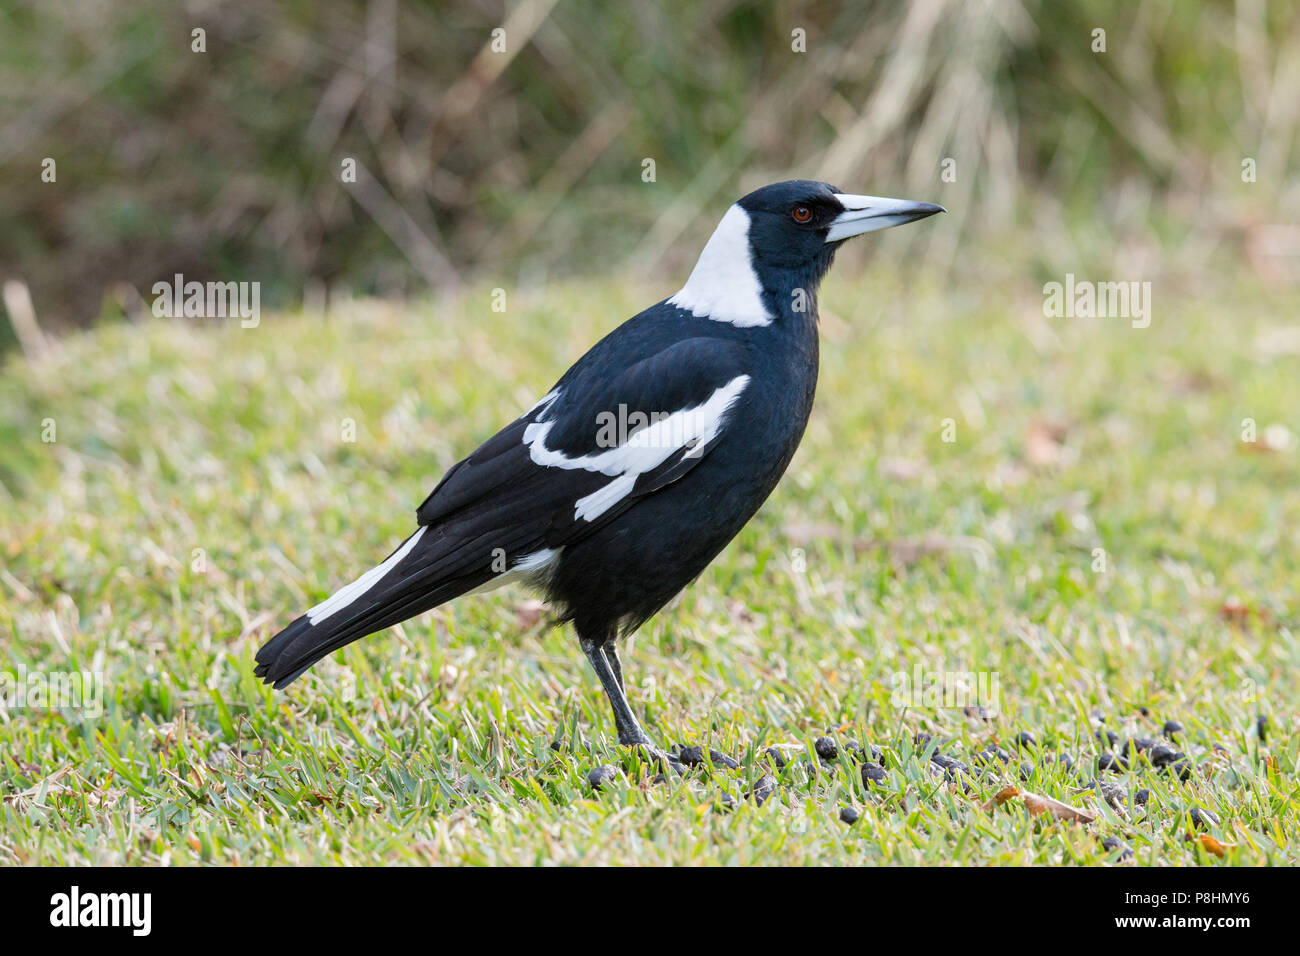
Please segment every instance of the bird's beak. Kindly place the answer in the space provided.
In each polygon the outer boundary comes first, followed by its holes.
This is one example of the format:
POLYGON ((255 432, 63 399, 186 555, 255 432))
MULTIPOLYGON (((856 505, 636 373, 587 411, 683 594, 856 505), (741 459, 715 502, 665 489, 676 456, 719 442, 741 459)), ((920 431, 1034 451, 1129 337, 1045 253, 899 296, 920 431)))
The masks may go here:
POLYGON ((845 210, 833 220, 825 242, 834 242, 865 233, 904 224, 946 211, 942 206, 927 202, 848 194, 834 194, 845 210))

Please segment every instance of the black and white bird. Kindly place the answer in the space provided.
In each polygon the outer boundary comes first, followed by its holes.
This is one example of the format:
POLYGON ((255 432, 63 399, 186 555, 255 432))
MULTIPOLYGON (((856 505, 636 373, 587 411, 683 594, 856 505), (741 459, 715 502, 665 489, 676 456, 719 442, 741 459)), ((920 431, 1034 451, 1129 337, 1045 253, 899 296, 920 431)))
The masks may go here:
POLYGON ((471 592, 519 579, 544 593, 560 621, 573 623, 582 650, 612 703, 620 743, 654 749, 627 702, 617 644, 696 578, 757 511, 791 462, 809 418, 818 374, 817 291, 839 245, 849 237, 914 221, 945 210, 935 204, 844 193, 823 182, 789 181, 758 188, 727 210, 682 289, 622 324, 595 345, 536 404, 449 470, 416 511, 417 528, 387 559, 296 619, 258 650, 255 674, 278 689, 288 685, 324 656, 356 640, 471 592))

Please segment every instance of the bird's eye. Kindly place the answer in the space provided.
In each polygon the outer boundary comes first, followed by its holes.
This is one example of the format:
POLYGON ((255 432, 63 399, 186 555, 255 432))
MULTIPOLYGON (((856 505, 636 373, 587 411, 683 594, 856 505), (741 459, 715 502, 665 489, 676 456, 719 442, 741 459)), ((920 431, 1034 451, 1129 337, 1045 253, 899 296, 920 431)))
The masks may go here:
POLYGON ((801 205, 794 207, 791 214, 793 219, 797 222, 802 223, 806 223, 810 221, 812 217, 812 212, 810 208, 806 206, 801 205))

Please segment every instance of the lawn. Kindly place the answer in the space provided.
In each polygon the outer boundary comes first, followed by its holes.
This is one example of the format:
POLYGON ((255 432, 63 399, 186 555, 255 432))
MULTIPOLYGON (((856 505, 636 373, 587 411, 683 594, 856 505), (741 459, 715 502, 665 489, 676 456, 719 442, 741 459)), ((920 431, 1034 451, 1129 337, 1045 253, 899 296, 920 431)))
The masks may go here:
POLYGON ((520 591, 463 599, 347 648, 280 693, 253 678, 253 651, 282 624, 385 556, 413 527, 414 510, 445 469, 539 397, 604 330, 670 289, 632 280, 511 289, 503 314, 486 286, 445 305, 336 301, 327 315, 266 314, 257 328, 203 320, 122 322, 64 339, 39 361, 8 355, 0 382, 0 672, 43 680, 81 670, 102 676, 102 708, 52 708, 38 697, 0 711, 0 860, 12 863, 610 863, 1296 865, 1300 560, 1298 297, 1247 287, 1191 292, 1157 285, 1153 320, 1044 318, 1040 284, 999 279, 941 287, 842 268, 824 286, 822 377, 814 417, 788 475, 752 523, 685 595, 645 626, 625 656, 631 701, 662 745, 714 747, 741 766, 710 762, 661 782, 616 746, 609 708, 569 629, 546 629, 544 611, 520 591), (931 691, 959 674, 987 692, 977 700, 931 691), (1029 810, 1058 799, 1088 820, 1029 810), (587 775, 605 763, 619 771, 596 790, 587 775), (816 753, 821 736, 838 744, 831 760, 816 753))

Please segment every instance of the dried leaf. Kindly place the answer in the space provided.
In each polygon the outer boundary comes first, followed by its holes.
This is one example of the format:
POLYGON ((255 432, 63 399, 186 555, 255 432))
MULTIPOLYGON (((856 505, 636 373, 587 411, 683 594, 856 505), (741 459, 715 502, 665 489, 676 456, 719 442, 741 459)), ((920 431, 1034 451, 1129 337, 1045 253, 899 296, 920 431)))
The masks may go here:
POLYGON ((1020 791, 1016 788, 1012 786, 1007 786, 1000 790, 989 800, 982 805, 982 809, 987 812, 1004 803, 1008 800, 1020 795, 1020 791))
POLYGON ((1198 835, 1197 840, 1204 849, 1218 857, 1225 857, 1227 849, 1235 847, 1236 843, 1222 843, 1213 836, 1207 833, 1198 835))
POLYGON ((1026 806, 1030 813, 1036 815, 1050 812, 1054 818, 1073 822, 1090 823, 1096 819, 1096 814, 1091 811, 1074 807, 1053 798, 1029 792, 1023 792, 1021 795, 1026 806))

